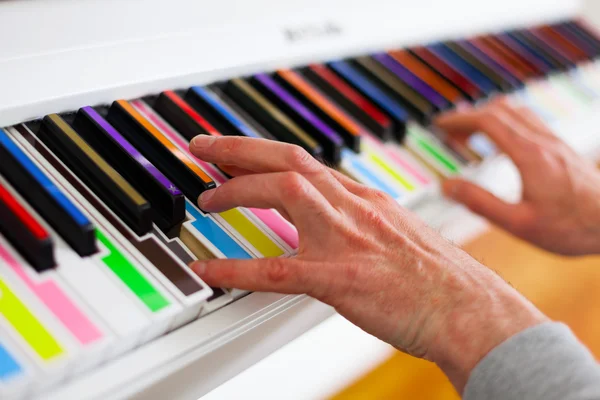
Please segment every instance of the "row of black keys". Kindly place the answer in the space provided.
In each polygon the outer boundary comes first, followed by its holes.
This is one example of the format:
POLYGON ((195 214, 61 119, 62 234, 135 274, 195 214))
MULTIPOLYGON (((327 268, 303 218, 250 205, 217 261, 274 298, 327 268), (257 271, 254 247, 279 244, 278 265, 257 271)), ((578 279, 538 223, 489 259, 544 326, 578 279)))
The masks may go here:
MULTIPOLYGON (((185 216, 184 196, 194 202, 202 191, 214 187, 214 182, 203 179, 180 160, 123 107, 121 102, 116 102, 109 108, 97 106, 96 111, 115 127, 119 132, 177 186, 183 194, 171 192, 144 168, 100 125, 85 112, 63 115, 64 119, 91 147, 149 201, 140 201, 115 181, 99 163, 75 145, 55 119, 49 117, 28 124, 30 129, 139 235, 150 232, 153 221, 166 232, 181 223, 185 216)), ((340 148, 346 146, 355 151, 360 151, 360 137, 340 124, 295 88, 278 73, 262 74, 211 85, 211 90, 220 95, 223 101, 243 114, 247 122, 264 136, 300 145, 314 156, 334 165, 340 161, 340 148), (326 134, 303 110, 303 106, 332 128, 336 135, 326 134), (308 134, 308 139, 279 117, 280 111, 308 134)), ((425 124, 435 113, 453 107, 449 101, 440 105, 423 96, 388 70, 382 62, 384 54, 328 63, 326 68, 371 101, 392 123, 386 124, 373 118, 364 109, 335 88, 311 67, 300 68, 297 72, 375 134, 387 140, 392 136, 401 140, 407 123, 414 119, 425 124)), ((247 134, 225 117, 195 89, 166 93, 144 99, 188 140, 199 134, 212 134, 211 129, 200 123, 181 103, 188 105, 220 133, 238 135, 247 134)), ((452 43, 438 43, 425 47, 455 62, 454 66, 479 85, 486 95, 518 89, 524 82, 503 77, 476 61, 473 55, 467 56, 452 43), (470 63, 471 72, 464 68, 464 63, 470 63)), ((65 214, 61 219, 53 218, 58 232, 83 256, 95 252, 93 233, 84 231, 65 214)), ((18 162, 6 154, 0 172, 45 216, 57 207, 36 199, 36 187, 28 186, 18 175, 21 169, 18 162)), ((571 68, 575 64, 547 55, 540 48, 532 49, 532 55, 553 66, 553 71, 571 68)), ((596 41, 593 46, 597 51, 592 57, 600 53, 600 44, 596 41)), ((511 32, 512 37, 520 38, 521 32, 511 32)))

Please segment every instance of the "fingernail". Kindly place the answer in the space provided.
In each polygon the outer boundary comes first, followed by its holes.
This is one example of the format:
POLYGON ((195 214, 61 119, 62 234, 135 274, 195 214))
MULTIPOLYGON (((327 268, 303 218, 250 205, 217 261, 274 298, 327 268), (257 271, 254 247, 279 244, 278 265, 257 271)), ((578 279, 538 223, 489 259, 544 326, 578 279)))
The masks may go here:
POLYGON ((204 274, 206 270, 206 263, 199 261, 197 261, 192 264, 191 268, 196 274, 200 276, 204 274))
POLYGON ((214 136, 208 135, 198 135, 193 138, 191 142, 192 146, 199 149, 206 148, 210 146, 216 139, 214 136))
POLYGON ((198 202, 199 201, 200 206, 207 203, 213 196, 215 191, 215 189, 211 189, 211 190, 204 191, 204 192, 200 194, 199 198, 198 202))

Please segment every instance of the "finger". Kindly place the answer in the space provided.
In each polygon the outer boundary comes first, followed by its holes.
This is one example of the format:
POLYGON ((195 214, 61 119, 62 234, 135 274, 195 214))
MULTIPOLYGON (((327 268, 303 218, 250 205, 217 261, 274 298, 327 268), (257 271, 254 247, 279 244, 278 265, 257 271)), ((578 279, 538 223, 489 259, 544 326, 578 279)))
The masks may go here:
POLYGON ((523 125, 517 122, 506 113, 493 108, 484 108, 479 110, 468 110, 442 115, 434 122, 438 127, 452 134, 456 132, 460 134, 468 134, 478 132, 483 132, 505 153, 517 164, 527 158, 527 153, 523 150, 525 146, 522 145, 531 141, 531 139, 527 139, 527 132, 523 132, 523 125))
POLYGON ((217 137, 206 135, 198 135, 190 142, 190 151, 197 157, 207 162, 235 167, 256 172, 271 172, 294 171, 302 173, 311 173, 320 171, 325 167, 298 146, 271 140, 234 136, 217 137))
POLYGON ((257 173, 246 169, 231 165, 224 165, 220 164, 222 165, 218 165, 219 169, 220 169, 231 177, 240 176, 257 173))
POLYGON ((206 161, 222 165, 227 165, 234 174, 247 175, 246 171, 252 171, 252 173, 263 173, 292 171, 300 173, 307 179, 324 195, 331 201, 338 201, 343 189, 340 183, 329 174, 326 167, 321 164, 299 146, 262 139, 242 137, 214 137, 206 135, 200 135, 191 140, 190 149, 194 155, 206 161))
POLYGON ((317 268, 313 268, 311 263, 293 258, 269 258, 265 259, 241 260, 236 259, 196 261, 189 266, 205 283, 212 287, 226 287, 252 291, 284 293, 289 294, 310 294, 327 292, 326 286, 335 284, 335 280, 328 277, 332 273, 326 268, 322 268, 322 264, 317 268))
POLYGON ((523 207, 521 204, 512 204, 505 202, 486 190, 470 182, 459 179, 448 179, 443 184, 443 190, 445 195, 458 202, 463 204, 475 213, 486 218, 495 224, 509 231, 514 233, 518 226, 522 226, 527 220, 527 216, 523 207))
POLYGON ((275 208, 284 215, 289 216, 291 222, 301 231, 315 224, 320 225, 327 215, 335 215, 336 211, 322 194, 309 182, 301 175, 295 172, 279 172, 267 174, 256 174, 237 177, 229 180, 218 187, 202 193, 198 200, 200 208, 209 212, 221 212, 236 207, 242 207, 268 209, 275 208))
POLYGON ((338 171, 333 169, 329 169, 329 171, 334 178, 347 190, 356 196, 361 197, 365 192, 369 190, 369 187, 362 184, 358 182, 338 171))
MULTIPOLYGON (((331 168, 327 168, 328 172, 347 190, 353 194, 360 197, 364 192, 368 190, 368 187, 356 181, 340 172, 336 170, 331 168)), ((232 177, 242 176, 246 175, 255 174, 255 172, 245 169, 234 166, 228 165, 219 165, 219 168, 232 177)))

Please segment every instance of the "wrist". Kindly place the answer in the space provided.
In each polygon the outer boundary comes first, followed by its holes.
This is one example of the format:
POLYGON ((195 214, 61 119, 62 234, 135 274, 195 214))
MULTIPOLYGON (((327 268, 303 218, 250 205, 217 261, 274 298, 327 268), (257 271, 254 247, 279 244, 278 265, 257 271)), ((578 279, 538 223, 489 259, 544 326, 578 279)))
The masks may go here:
POLYGON ((444 324, 439 331, 434 344, 430 348, 430 353, 427 358, 436 363, 448 377, 460 394, 466 384, 471 372, 479 362, 493 349, 509 338, 526 329, 549 320, 536 307, 493 272, 480 265, 487 276, 482 279, 475 279, 476 284, 465 287, 457 305, 449 311, 444 324))

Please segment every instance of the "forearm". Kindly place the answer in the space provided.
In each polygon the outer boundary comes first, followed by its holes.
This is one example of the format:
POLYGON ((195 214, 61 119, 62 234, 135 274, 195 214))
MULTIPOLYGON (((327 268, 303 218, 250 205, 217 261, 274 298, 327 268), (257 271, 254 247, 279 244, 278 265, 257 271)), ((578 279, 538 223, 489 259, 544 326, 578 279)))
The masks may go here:
POLYGON ((580 343, 566 326, 558 323, 545 323, 526 330, 512 337, 498 346, 482 359, 472 372, 463 393, 464 400, 479 399, 499 399, 590 400, 600 398, 600 367, 586 348, 580 343))

